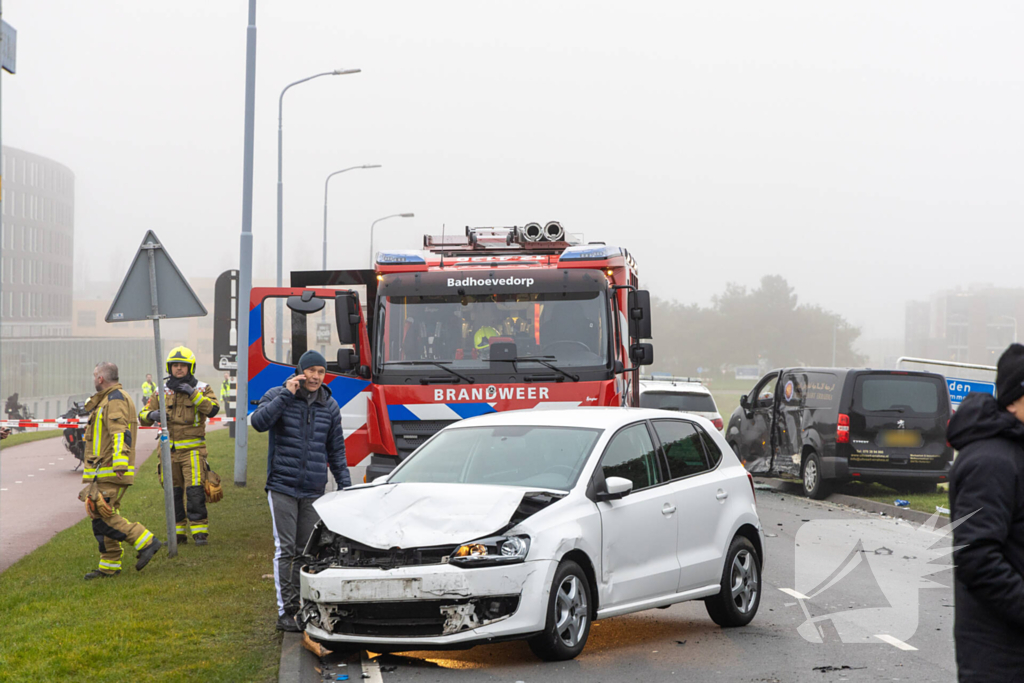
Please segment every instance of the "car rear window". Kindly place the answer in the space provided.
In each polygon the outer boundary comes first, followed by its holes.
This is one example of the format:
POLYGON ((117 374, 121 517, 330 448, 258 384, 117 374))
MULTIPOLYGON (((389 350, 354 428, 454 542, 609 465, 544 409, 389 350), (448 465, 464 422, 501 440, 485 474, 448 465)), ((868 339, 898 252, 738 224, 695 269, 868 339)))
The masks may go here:
POLYGON ((864 375, 857 378, 854 395, 854 409, 866 412, 890 412, 924 414, 932 415, 940 413, 943 384, 938 380, 933 378, 898 375, 864 375))
POLYGON ((640 401, 641 407, 647 408, 687 412, 717 412, 716 406, 713 399, 710 395, 698 393, 682 393, 647 391, 641 394, 640 401))

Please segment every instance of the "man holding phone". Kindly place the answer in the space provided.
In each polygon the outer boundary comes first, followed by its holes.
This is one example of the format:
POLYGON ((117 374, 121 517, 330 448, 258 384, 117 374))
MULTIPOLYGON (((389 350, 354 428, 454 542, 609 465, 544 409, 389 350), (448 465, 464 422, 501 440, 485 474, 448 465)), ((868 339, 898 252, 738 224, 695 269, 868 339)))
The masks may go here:
POLYGON ((295 561, 302 553, 314 526, 319 518, 312 505, 325 491, 329 469, 340 490, 352 485, 345 457, 345 447, 339 406, 324 383, 327 362, 318 351, 308 350, 300 357, 297 374, 287 379, 282 386, 271 389, 261 398, 250 422, 259 433, 269 431, 267 489, 275 541, 275 559, 274 572, 279 616, 276 628, 285 631, 300 631, 294 617, 299 608, 299 564, 295 561))

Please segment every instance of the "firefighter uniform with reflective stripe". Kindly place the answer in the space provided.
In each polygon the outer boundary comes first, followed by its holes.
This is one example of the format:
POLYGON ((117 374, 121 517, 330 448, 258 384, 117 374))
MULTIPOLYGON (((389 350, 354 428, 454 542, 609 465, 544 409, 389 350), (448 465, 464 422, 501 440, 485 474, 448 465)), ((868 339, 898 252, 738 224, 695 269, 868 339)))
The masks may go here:
POLYGON ((141 524, 131 522, 120 514, 121 500, 126 490, 134 481, 135 467, 135 447, 138 426, 132 401, 119 383, 94 395, 84 407, 91 413, 85 433, 85 458, 83 483, 97 482, 103 496, 115 511, 110 517, 92 519, 93 533, 99 545, 100 558, 98 569, 102 574, 112 574, 121 570, 122 549, 121 541, 129 541, 138 552, 151 544, 155 536, 141 524))
MULTIPOLYGON (((179 537, 186 536, 189 530, 194 538, 199 534, 209 534, 208 516, 204 486, 208 470, 205 440, 207 417, 213 417, 219 412, 219 406, 212 388, 207 384, 197 381, 195 390, 190 395, 169 389, 165 390, 168 429, 171 442, 171 461, 175 511, 176 533, 179 537)), ((158 424, 160 420, 159 395, 154 394, 138 416, 143 425, 158 424)))
POLYGON ((156 393, 158 389, 156 383, 151 381, 144 381, 142 385, 142 392, 144 400, 148 401, 152 395, 156 393))

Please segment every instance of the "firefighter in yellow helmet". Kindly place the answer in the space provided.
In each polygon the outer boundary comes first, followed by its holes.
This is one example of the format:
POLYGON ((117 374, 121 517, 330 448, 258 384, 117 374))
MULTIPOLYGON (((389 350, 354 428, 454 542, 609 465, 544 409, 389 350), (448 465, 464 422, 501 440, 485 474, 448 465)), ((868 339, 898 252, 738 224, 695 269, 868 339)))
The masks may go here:
MULTIPOLYGON (((171 443, 171 461, 177 541, 183 544, 187 542, 189 530, 196 545, 207 545, 209 530, 206 494, 204 488, 208 474, 207 451, 205 443, 206 419, 216 415, 220 408, 212 388, 195 378, 196 358, 192 351, 182 345, 170 351, 166 364, 169 376, 165 384, 165 397, 169 435, 171 443)), ((158 424, 160 420, 159 394, 154 394, 139 414, 139 421, 144 425, 158 424)))
POLYGON ((78 496, 85 502, 87 512, 92 519, 93 534, 99 543, 100 561, 97 569, 85 574, 86 580, 116 576, 121 571, 122 541, 132 543, 138 552, 136 569, 140 570, 146 566, 163 544, 140 523, 131 523, 120 514, 120 505, 125 492, 134 480, 134 450, 137 432, 134 404, 119 382, 117 365, 104 361, 97 365, 93 373, 96 392, 85 405, 90 414, 89 422, 84 434, 85 454, 83 480, 87 485, 78 496))

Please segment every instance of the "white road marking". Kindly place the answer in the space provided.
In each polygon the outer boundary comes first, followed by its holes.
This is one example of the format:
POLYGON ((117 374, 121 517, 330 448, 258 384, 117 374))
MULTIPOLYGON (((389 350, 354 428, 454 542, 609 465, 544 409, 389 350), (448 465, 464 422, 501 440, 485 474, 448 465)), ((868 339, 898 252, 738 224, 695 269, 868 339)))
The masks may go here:
POLYGON ((33 477, 36 475, 32 474, 29 474, 28 477, 33 477))
POLYGON ((58 460, 62 460, 61 461, 65 459, 63 457, 59 457, 58 460))
POLYGON ((780 588, 779 590, 799 600, 809 600, 809 598, 801 593, 793 589, 789 588, 780 588))
POLYGON ((45 468, 39 468, 39 471, 45 471, 45 468))
POLYGON ((19 480, 20 481, 15 481, 16 484, 22 484, 23 482, 19 480))
POLYGON ((383 683, 382 676, 380 670, 379 663, 374 660, 368 658, 366 651, 361 651, 361 657, 362 679, 371 683, 383 683))
POLYGON ((9 490, 6 488, 0 488, 0 492, 7 491, 9 490))
POLYGON ((888 634, 876 634, 875 637, 899 649, 906 651, 917 651, 918 649, 888 634))
POLYGON ((47 463, 51 466, 53 466, 56 464, 54 463, 47 463))

